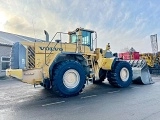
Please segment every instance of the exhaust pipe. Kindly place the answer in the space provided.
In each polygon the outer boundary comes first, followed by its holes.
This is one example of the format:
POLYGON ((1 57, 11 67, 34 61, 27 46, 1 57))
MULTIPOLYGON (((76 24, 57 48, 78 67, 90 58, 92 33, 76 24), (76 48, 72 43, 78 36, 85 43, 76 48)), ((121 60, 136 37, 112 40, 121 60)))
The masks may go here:
POLYGON ((46 42, 49 42, 49 35, 47 31, 45 29, 44 32, 46 36, 46 42))

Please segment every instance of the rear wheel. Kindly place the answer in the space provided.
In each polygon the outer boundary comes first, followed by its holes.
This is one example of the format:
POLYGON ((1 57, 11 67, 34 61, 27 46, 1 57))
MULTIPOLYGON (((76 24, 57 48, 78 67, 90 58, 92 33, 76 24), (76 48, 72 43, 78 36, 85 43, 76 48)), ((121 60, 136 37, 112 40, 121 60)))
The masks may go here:
POLYGON ((53 71, 53 78, 52 87, 53 91, 57 93, 60 96, 66 97, 78 95, 82 90, 84 87, 86 80, 85 76, 85 72, 83 66, 79 63, 75 61, 71 60, 67 61, 65 61, 61 63, 58 65, 57 66, 53 71))
POLYGON ((43 86, 45 89, 50 90, 51 86, 50 80, 48 79, 44 79, 42 84, 40 85, 43 86))
POLYGON ((119 87, 123 88, 124 87, 128 87, 132 82, 132 69, 129 63, 128 63, 124 61, 122 62, 123 61, 119 62, 118 62, 114 68, 114 70, 108 72, 107 76, 108 78, 109 83, 113 86, 115 87, 119 87))

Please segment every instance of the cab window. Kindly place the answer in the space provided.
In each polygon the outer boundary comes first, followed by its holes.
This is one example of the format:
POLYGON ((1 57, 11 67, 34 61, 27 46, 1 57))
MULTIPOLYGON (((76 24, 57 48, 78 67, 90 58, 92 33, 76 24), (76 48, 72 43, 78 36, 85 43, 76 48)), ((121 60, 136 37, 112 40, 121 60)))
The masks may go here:
POLYGON ((77 38, 76 34, 71 34, 70 38, 71 36, 71 43, 76 43, 77 42, 77 38))
MULTIPOLYGON (((82 45, 86 45, 86 46, 90 47, 91 51, 93 48, 93 46, 92 43, 93 45, 92 40, 92 36, 91 32, 87 31, 82 31, 82 45)), ((78 36, 76 34, 72 34, 70 35, 71 39, 71 43, 76 43, 78 39, 78 36)))

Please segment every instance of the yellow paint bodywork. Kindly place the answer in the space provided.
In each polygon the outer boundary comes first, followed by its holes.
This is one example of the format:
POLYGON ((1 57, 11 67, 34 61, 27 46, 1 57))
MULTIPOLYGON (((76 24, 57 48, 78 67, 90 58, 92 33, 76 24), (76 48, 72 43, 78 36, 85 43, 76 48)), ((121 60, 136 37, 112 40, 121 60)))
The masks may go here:
MULTIPOLYGON (((61 51, 58 50, 56 51, 53 50, 52 53, 50 50, 46 50, 46 56, 45 53, 45 49, 42 50, 42 48, 46 47, 48 44, 48 42, 37 42, 33 45, 35 45, 35 68, 42 68, 43 72, 44 79, 45 78, 49 78, 49 68, 52 63, 58 54, 61 53, 61 51), (45 62, 45 56, 46 58, 46 65, 45 62)), ((47 47, 49 48, 53 48, 51 49, 58 48, 56 49, 61 48, 64 50, 62 52, 74 52, 78 51, 76 49, 76 44, 72 43, 73 44, 69 43, 49 43, 51 44, 47 47)), ((82 50, 83 52, 87 52, 90 53, 90 48, 87 46, 82 46, 82 50)))
MULTIPOLYGON (((96 48, 95 51, 91 51, 89 47, 85 45, 79 45, 77 48, 77 43, 62 43, 50 42, 52 43, 46 42, 20 42, 26 49, 26 68, 25 66, 24 70, 20 69, 7 69, 6 71, 6 75, 9 76, 15 77, 23 81, 24 82, 31 84, 38 84, 44 80, 45 79, 50 78, 49 73, 49 69, 51 65, 59 53, 64 52, 80 53, 86 59, 88 66, 92 66, 93 71, 95 76, 94 77, 98 79, 99 77, 99 69, 101 68, 105 70, 111 70, 111 68, 114 58, 104 58, 103 51, 101 48, 96 48), (33 51, 34 55, 27 51, 29 51, 29 48, 32 52, 33 51), (34 65, 30 67, 31 64, 33 64, 34 65), (32 57, 34 57, 33 61, 32 58, 32 57)), ((83 39, 79 36, 80 38, 78 39, 83 39)))
POLYGON ((115 58, 102 58, 102 69, 107 70, 111 70, 112 65, 115 58))
POLYGON ((155 53, 157 54, 150 53, 146 53, 140 54, 140 58, 145 60, 147 64, 149 67, 153 67, 157 66, 158 67, 160 63, 160 52, 155 53))
POLYGON ((21 69, 7 69, 6 72, 6 76, 10 77, 10 76, 14 77, 18 79, 23 79, 23 70, 21 69))
POLYGON ((25 82, 31 84, 39 84, 43 79, 42 69, 37 69, 29 70, 15 69, 7 69, 6 71, 6 75, 9 77, 14 77, 22 81, 23 82, 25 82))
MULTIPOLYGON (((48 54, 53 53, 58 53, 62 51, 59 51, 59 48, 62 48, 64 53, 65 51, 68 52, 76 52, 77 51, 76 44, 77 43, 59 43, 51 42, 49 46, 48 45, 48 42, 36 42, 34 43, 35 49, 35 53, 40 54, 44 54, 45 53, 45 49, 42 47, 47 47, 47 46, 49 47, 47 48, 52 48, 53 51, 51 52, 50 50, 46 50, 47 55, 48 54), (54 49, 55 47, 56 49, 57 50, 54 49)), ((87 46, 82 45, 81 50, 82 53, 86 52, 90 52, 90 48, 87 46)), ((25 45, 25 43, 23 43, 21 44, 25 45)))
MULTIPOLYGON (((35 63, 34 61, 35 67, 32 69, 28 69, 28 60, 26 60, 26 66, 25 70, 19 69, 7 69, 6 72, 6 76, 11 76, 21 80, 24 82, 31 84, 37 84, 41 82, 45 78, 49 78, 49 68, 52 63, 58 54, 62 52, 58 49, 61 48, 63 49, 63 52, 75 52, 77 51, 76 44, 72 43, 57 43, 53 42, 48 46, 48 42, 21 42, 22 45, 27 49, 28 46, 30 46, 34 48, 35 52, 35 63), (48 47, 48 50, 45 51, 45 48, 47 45, 48 47), (45 60, 46 57, 46 62, 45 60), (53 50, 50 50, 51 49, 53 50)), ((89 47, 87 46, 82 45, 81 50, 81 52, 85 53, 85 52, 92 55, 92 54, 89 47)), ((26 53, 26 58, 28 58, 28 53, 26 53)))

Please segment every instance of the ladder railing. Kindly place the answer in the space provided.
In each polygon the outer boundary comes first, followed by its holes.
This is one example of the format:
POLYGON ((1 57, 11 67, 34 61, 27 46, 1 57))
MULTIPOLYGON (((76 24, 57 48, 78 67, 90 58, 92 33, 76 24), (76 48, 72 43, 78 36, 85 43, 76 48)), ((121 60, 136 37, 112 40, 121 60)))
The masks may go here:
MULTIPOLYGON (((45 52, 45 64, 48 66, 46 57, 48 57, 49 57, 52 52, 52 49, 50 52, 48 55, 49 56, 46 56, 46 52, 46 48, 49 47, 52 42, 59 33, 59 36, 61 43, 60 41, 61 47, 62 50, 62 40, 61 42, 62 39, 62 34, 69 34, 67 33, 61 32, 57 32, 53 37, 47 46, 46 45, 45 52)), ((55 45, 54 46, 55 48, 58 43, 57 41, 55 45)), ((62 51, 61 50, 61 52, 62 52, 62 51)))

